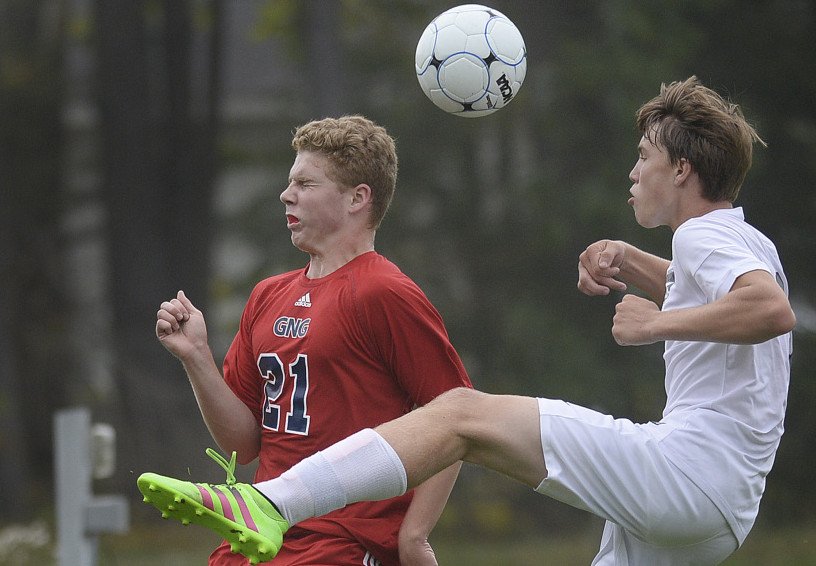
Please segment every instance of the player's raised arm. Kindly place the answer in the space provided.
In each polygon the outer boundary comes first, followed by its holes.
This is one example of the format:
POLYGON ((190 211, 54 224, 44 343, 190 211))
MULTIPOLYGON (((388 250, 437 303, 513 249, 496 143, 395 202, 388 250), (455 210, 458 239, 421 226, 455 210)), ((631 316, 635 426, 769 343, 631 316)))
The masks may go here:
POLYGON ((612 290, 625 291, 628 285, 636 287, 650 297, 658 306, 662 305, 665 291, 665 284, 669 261, 641 250, 625 242, 612 240, 601 240, 590 245, 579 257, 578 270, 579 274, 578 289, 589 296, 606 295, 612 290))
POLYGON ((770 273, 762 270, 754 270, 740 276, 726 295, 715 301, 701 306, 663 311, 648 306, 643 299, 628 296, 618 305, 614 319, 613 334, 620 345, 641 345, 663 340, 703 341, 736 344, 758 344, 791 331, 797 320, 786 295, 770 273))
POLYGON ((227 386, 215 361, 208 343, 206 326, 203 314, 185 295, 183 291, 179 291, 176 298, 163 302, 157 314, 156 335, 165 348, 181 361, 192 387, 204 421, 216 443, 227 453, 237 451, 239 463, 244 464, 256 458, 260 447, 260 434, 257 423, 249 410, 227 386))

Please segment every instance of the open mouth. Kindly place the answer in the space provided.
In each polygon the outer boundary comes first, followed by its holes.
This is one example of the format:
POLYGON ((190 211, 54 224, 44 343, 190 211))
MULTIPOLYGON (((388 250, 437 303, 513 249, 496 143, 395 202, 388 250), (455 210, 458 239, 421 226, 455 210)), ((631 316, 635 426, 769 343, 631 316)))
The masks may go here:
POLYGON ((287 221, 287 226, 291 227, 292 226, 299 223, 299 219, 296 216, 289 214, 286 215, 287 221))

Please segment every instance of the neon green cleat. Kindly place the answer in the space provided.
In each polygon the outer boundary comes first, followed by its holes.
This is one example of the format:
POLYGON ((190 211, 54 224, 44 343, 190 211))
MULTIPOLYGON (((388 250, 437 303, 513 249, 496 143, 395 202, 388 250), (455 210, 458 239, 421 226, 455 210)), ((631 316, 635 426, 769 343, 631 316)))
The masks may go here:
POLYGON ((284 534, 290 527, 271 503, 251 485, 237 482, 234 475, 236 455, 234 451, 230 463, 212 449, 207 449, 207 453, 227 471, 227 483, 219 485, 187 482, 151 473, 144 473, 138 479, 137 483, 146 503, 152 504, 162 512, 162 517, 179 520, 183 525, 197 524, 215 531, 228 541, 232 552, 241 554, 248 558, 253 565, 271 560, 279 552, 284 534))

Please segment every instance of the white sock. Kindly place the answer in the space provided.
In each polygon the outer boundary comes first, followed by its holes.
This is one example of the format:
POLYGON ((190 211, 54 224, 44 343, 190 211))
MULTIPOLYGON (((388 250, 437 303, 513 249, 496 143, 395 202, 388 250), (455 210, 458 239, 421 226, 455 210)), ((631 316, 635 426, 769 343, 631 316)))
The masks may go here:
POLYGON ((393 448, 373 429, 365 429, 303 460, 277 478, 253 485, 273 503, 290 526, 308 518, 320 516, 354 502, 382 500, 404 494, 407 489, 407 476, 403 465, 393 448))

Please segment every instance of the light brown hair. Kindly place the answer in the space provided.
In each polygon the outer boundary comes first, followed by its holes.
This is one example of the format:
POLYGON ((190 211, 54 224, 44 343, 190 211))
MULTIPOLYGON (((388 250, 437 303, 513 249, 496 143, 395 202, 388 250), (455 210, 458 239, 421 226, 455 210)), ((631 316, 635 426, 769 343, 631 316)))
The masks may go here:
POLYGON ((698 175, 703 186, 703 196, 712 202, 735 201, 752 162, 752 149, 755 142, 766 145, 755 130, 745 119, 739 106, 728 101, 712 90, 702 85, 695 75, 684 81, 661 85, 660 94, 642 106, 637 113, 637 128, 648 140, 665 150, 672 165, 678 164, 681 159, 686 159, 698 175))

